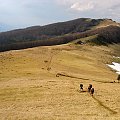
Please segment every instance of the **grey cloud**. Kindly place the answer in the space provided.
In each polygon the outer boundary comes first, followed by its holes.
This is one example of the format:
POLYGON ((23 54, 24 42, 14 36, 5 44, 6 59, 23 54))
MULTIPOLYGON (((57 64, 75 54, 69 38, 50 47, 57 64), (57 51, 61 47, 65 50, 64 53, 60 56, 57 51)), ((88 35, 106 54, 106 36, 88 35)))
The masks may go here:
POLYGON ((118 20, 119 22, 120 14, 119 16, 120 10, 120 0, 4 0, 0 0, 0 23, 9 24, 7 25, 14 26, 23 27, 33 25, 41 25, 50 23, 54 22, 63 21, 80 17, 102 18, 109 17, 115 20, 118 20))

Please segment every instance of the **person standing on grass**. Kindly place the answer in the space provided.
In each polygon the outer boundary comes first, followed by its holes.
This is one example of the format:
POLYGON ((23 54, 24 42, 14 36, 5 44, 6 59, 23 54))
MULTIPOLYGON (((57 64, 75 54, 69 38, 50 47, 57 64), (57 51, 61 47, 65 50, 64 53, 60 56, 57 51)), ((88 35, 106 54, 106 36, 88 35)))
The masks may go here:
POLYGON ((120 78, 120 73, 117 78, 119 84, 120 78))
POLYGON ((89 84, 88 89, 88 91, 89 93, 92 87, 92 84, 89 84))
POLYGON ((90 93, 93 97, 94 92, 94 88, 91 88, 90 93))
POLYGON ((83 84, 80 84, 80 91, 83 91, 83 84))

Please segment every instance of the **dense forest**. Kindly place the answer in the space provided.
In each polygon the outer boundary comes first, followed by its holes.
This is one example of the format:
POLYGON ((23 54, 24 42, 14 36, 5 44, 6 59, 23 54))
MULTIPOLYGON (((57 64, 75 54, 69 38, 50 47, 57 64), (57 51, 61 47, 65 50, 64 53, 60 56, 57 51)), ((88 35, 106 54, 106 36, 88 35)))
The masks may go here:
POLYGON ((56 23, 48 25, 42 26, 35 26, 23 29, 20 29, 6 32, 0 33, 0 44, 9 44, 13 43, 31 41, 40 40, 44 40, 50 38, 52 38, 58 36, 64 35, 70 33, 83 32, 87 30, 89 30, 94 26, 98 25, 101 22, 99 21, 103 21, 103 19, 91 19, 85 18, 81 18, 79 19, 73 20, 71 21, 56 23))
POLYGON ((37 26, 31 27, 24 29, 15 30, 6 32, 0 33, 0 50, 1 52, 9 50, 23 49, 28 48, 40 46, 44 46, 55 45, 64 44, 77 39, 88 37, 93 35, 97 35, 97 37, 91 41, 87 41, 89 42, 93 42, 96 44, 103 45, 115 43, 120 43, 120 27, 118 26, 110 26, 93 29, 92 28, 100 23, 100 21, 102 21, 105 19, 96 19, 98 20, 92 19, 88 19, 82 18, 84 19, 78 19, 71 21, 61 23, 57 23, 44 26, 37 26))

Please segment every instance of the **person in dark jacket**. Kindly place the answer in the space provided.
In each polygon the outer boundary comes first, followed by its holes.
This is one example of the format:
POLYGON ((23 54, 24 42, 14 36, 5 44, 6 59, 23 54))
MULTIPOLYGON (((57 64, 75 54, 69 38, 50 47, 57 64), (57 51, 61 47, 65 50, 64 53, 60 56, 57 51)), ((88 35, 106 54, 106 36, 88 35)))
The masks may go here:
POLYGON ((89 84, 88 89, 88 91, 89 93, 92 87, 92 84, 89 84))
POLYGON ((80 84, 80 91, 83 91, 83 84, 80 84))
POLYGON ((90 93, 93 97, 94 92, 94 88, 91 88, 90 93))
POLYGON ((117 78, 119 84, 120 78, 120 73, 117 78))

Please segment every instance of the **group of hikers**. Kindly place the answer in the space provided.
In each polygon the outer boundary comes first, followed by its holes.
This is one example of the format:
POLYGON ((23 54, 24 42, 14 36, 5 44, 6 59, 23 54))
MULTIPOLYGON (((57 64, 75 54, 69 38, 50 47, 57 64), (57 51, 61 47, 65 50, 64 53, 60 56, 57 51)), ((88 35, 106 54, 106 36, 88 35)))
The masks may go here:
MULTIPOLYGON (((89 84, 88 88, 87 89, 89 93, 93 96, 94 92, 94 87, 93 89, 92 84, 89 84)), ((83 89, 83 84, 80 84, 80 90, 82 93, 83 89)))
MULTIPOLYGON (((92 84, 89 84, 88 88, 87 89, 87 90, 93 97, 94 91, 94 87, 93 89, 92 84)), ((83 84, 80 84, 80 91, 83 92, 84 92, 83 89, 83 84)), ((120 75, 119 74, 117 78, 118 82, 119 84, 120 79, 120 75)), ((86 91, 85 90, 85 92, 86 92, 86 91)))

